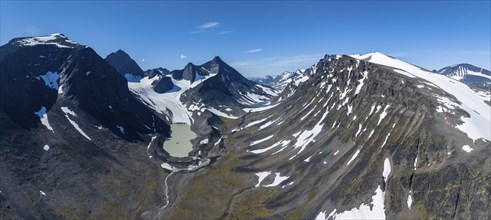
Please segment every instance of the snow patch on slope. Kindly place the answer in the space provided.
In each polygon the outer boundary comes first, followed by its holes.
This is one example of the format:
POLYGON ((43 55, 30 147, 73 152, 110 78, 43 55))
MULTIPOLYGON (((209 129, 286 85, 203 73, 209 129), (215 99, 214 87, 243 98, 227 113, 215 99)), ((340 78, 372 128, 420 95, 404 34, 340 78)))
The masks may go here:
POLYGON ((259 172, 255 174, 258 176, 258 182, 255 186, 255 187, 259 187, 261 182, 269 175, 272 173, 268 171, 264 171, 266 172, 259 172))
POLYGON ((43 125, 54 133, 54 131, 50 124, 49 123, 47 115, 46 109, 43 105, 40 110, 34 113, 39 116, 40 120, 43 125))
POLYGON ((277 186, 282 182, 288 179, 290 177, 286 176, 281 176, 279 172, 276 172, 275 174, 275 178, 273 182, 274 183, 272 183, 264 186, 267 187, 272 187, 277 186))
POLYGON ((220 111, 212 107, 208 108, 205 108, 209 111, 221 117, 232 119, 238 119, 239 117, 227 114, 220 111))
POLYGON ((255 141, 251 142, 251 146, 254 145, 261 143, 267 140, 268 140, 274 136, 272 135, 270 136, 269 136, 265 138, 255 141))
POLYGON ((350 160, 347 162, 347 166, 348 165, 357 157, 360 152, 360 150, 357 150, 350 160))
MULTIPOLYGON (((331 219, 329 218, 336 219, 386 219, 385 212, 385 193, 380 185, 379 185, 376 190, 373 196, 372 195, 372 200, 371 204, 362 204, 360 207, 345 211, 341 213, 336 213, 337 210, 335 209, 328 215, 326 215, 326 212, 320 212, 317 217, 317 219, 331 219)), ((384 168, 382 174, 384 178, 385 186, 386 184, 391 171, 390 159, 386 158, 384 162, 384 168)))
POLYGON ((61 109, 65 114, 65 116, 76 130, 86 138, 89 140, 91 140, 91 139, 79 126, 76 122, 71 119, 70 118, 68 115, 72 115, 72 116, 76 117, 76 114, 67 107, 61 107, 61 109))
POLYGON ((475 150, 468 145, 464 145, 462 148, 462 150, 468 153, 469 153, 473 150, 475 150))

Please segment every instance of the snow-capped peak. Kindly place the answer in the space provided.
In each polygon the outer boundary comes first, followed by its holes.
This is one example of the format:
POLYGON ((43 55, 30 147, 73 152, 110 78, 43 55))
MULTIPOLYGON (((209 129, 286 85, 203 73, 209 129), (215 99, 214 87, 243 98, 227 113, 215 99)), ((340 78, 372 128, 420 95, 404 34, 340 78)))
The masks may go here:
POLYGON ((438 72, 439 73, 455 79, 457 80, 461 80, 465 78, 470 75, 486 78, 491 81, 491 73, 489 70, 469 64, 464 63, 462 64, 458 64, 440 69, 438 72))
POLYGON ((47 45, 52 45, 56 46, 60 48, 73 48, 81 45, 69 39, 64 35, 60 33, 54 33, 44 36, 30 37, 18 38, 11 41, 13 44, 21 46, 26 46, 47 45))
POLYGON ((361 60, 367 61, 373 63, 391 67, 398 69, 403 70, 407 72, 420 71, 428 72, 428 71, 416 66, 397 59, 379 52, 368 53, 370 54, 361 55, 357 54, 353 55, 348 55, 356 59, 361 60))
POLYGON ((457 128, 466 133, 467 133, 468 137, 474 140, 482 138, 489 140, 491 140, 491 108, 484 101, 489 100, 489 96, 484 97, 480 95, 461 82, 451 79, 443 75, 429 71, 397 59, 391 57, 378 52, 362 55, 349 55, 354 58, 372 63, 383 65, 394 69, 394 71, 403 75, 410 77, 416 77, 427 81, 436 87, 441 89, 457 98, 462 103, 452 103, 470 114, 470 118, 462 117, 463 124, 458 125, 457 128))

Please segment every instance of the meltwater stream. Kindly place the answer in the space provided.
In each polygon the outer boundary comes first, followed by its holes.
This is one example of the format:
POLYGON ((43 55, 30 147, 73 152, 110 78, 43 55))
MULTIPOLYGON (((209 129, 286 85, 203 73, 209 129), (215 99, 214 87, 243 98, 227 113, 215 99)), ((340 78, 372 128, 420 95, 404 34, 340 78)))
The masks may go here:
MULTIPOLYGON (((178 124, 171 124, 171 129, 172 133, 170 138, 164 142, 163 148, 167 152, 173 157, 183 158, 188 156, 189 152, 191 152, 193 147, 190 141, 198 136, 190 129, 190 125, 186 124, 176 123, 178 124)), ((169 178, 175 174, 181 172, 191 172, 199 169, 210 164, 210 158, 205 160, 200 160, 197 165, 190 165, 184 168, 180 168, 174 167, 167 163, 162 163, 162 168, 172 171, 169 175, 167 175, 164 181, 164 187, 165 199, 160 206, 155 208, 155 209, 147 211, 142 214, 142 218, 147 219, 160 219, 165 210, 170 203, 169 188, 169 178)), ((151 144, 154 138, 152 138, 151 144)))

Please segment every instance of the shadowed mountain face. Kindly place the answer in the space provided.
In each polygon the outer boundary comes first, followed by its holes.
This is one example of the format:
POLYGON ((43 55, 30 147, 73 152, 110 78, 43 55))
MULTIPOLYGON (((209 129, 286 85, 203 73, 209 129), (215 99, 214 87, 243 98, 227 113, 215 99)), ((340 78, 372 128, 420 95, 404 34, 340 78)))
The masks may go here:
POLYGON ((132 58, 125 52, 121 50, 112 53, 108 55, 105 59, 108 63, 112 65, 120 74, 126 77, 128 81, 137 81, 145 76, 144 72, 132 58))
POLYGON ((47 112, 58 100, 73 102, 115 133, 131 140, 142 140, 137 133, 147 133, 155 130, 159 132, 166 133, 168 129, 167 125, 161 121, 153 128, 146 128, 144 124, 153 124, 153 114, 147 107, 137 101, 129 91, 126 80, 114 70, 114 68, 97 55, 91 48, 74 43, 62 35, 49 35, 58 40, 63 39, 72 43, 71 47, 42 43, 31 46, 19 44, 20 39, 15 39, 2 47, 3 58, 0 65, 2 69, 1 106, 3 111, 14 121, 24 128, 30 128, 39 126, 39 117, 35 113, 44 106, 47 112), (17 47, 13 53, 3 48, 17 47), (126 127, 124 134, 116 126, 126 127))
MULTIPOLYGON (((245 78, 233 68, 224 62, 219 57, 215 57, 214 59, 198 67, 204 75, 208 75, 212 76, 195 87, 186 92, 181 96, 181 100, 185 103, 192 104, 201 103, 207 106, 213 106, 219 109, 219 105, 223 105, 229 107, 234 107, 237 109, 244 107, 259 101, 256 97, 260 96, 264 97, 264 101, 271 97, 260 88, 255 83, 245 78)), ((199 74, 194 74, 198 77, 199 74)))
POLYGON ((490 91, 491 87, 491 71, 478 67, 474 66, 470 64, 460 64, 456 65, 443 68, 436 72, 460 81, 468 85, 473 88, 481 89, 490 91))
POLYGON ((81 217, 98 216, 126 213, 128 216, 137 212, 141 204, 157 202, 155 196, 147 195, 147 190, 130 192, 134 188, 142 188, 146 184, 156 184, 156 178, 150 181, 143 179, 150 175, 158 177, 158 167, 149 160, 146 151, 149 134, 164 138, 169 136, 170 129, 169 124, 132 96, 124 77, 89 47, 77 44, 59 33, 47 36, 14 39, 0 48, 1 57, 0 64, 0 180, 0 205, 3 215, 21 218, 54 218, 67 217, 71 214, 81 217), (122 199, 128 201, 132 198, 139 201, 115 205, 122 199), (138 198, 150 196, 146 202, 138 198), (142 182, 131 182, 138 177, 142 182))

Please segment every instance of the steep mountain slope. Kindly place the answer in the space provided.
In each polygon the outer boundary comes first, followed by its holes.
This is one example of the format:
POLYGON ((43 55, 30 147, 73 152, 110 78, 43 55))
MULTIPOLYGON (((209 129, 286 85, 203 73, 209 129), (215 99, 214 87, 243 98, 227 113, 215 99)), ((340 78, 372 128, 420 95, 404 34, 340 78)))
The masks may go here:
POLYGON ((28 218, 43 219, 81 217, 111 218, 122 215, 129 216, 138 216, 144 206, 150 206, 160 201, 158 195, 159 190, 160 162, 149 160, 147 151, 154 151, 155 160, 165 160, 166 156, 161 147, 152 148, 142 141, 149 140, 150 133, 161 143, 169 134, 169 125, 132 95, 123 76, 90 48, 71 41, 60 33, 46 36, 14 39, 0 48, 0 181, 0 209, 6 218, 28 218), (137 177, 140 181, 133 181, 137 177))
POLYGON ((277 218, 281 219, 368 218, 489 218, 491 162, 489 156, 491 149, 489 133, 490 127, 490 106, 484 102, 490 98, 480 96, 461 83, 380 54, 376 53, 362 56, 327 56, 318 63, 305 71, 306 81, 300 82, 291 95, 275 104, 253 110, 243 118, 239 119, 239 127, 225 134, 222 138, 227 152, 209 168, 198 173, 186 174, 174 177, 173 181, 182 184, 172 187, 173 195, 171 204, 162 214, 167 218, 221 218, 232 219, 244 217, 251 218, 277 218), (473 130, 474 126, 484 131, 473 130))
POLYGON ((111 65, 130 82, 137 82, 142 78, 145 76, 144 72, 132 58, 125 52, 121 50, 112 53, 108 55, 105 59, 111 65))
POLYGON ((443 68, 436 72, 460 81, 474 88, 482 89, 490 91, 491 87, 491 71, 478 67, 474 66, 470 64, 459 64, 443 68))
POLYGON ((210 106, 216 109, 223 110, 229 108, 233 109, 230 112, 236 115, 242 114, 242 108, 252 106, 267 101, 276 94, 266 87, 257 84, 245 78, 233 68, 224 62, 219 57, 215 57, 214 59, 202 65, 198 68, 212 75, 214 75, 205 81, 182 95, 181 100, 188 105, 194 105, 198 106, 202 105, 206 106, 210 106))

